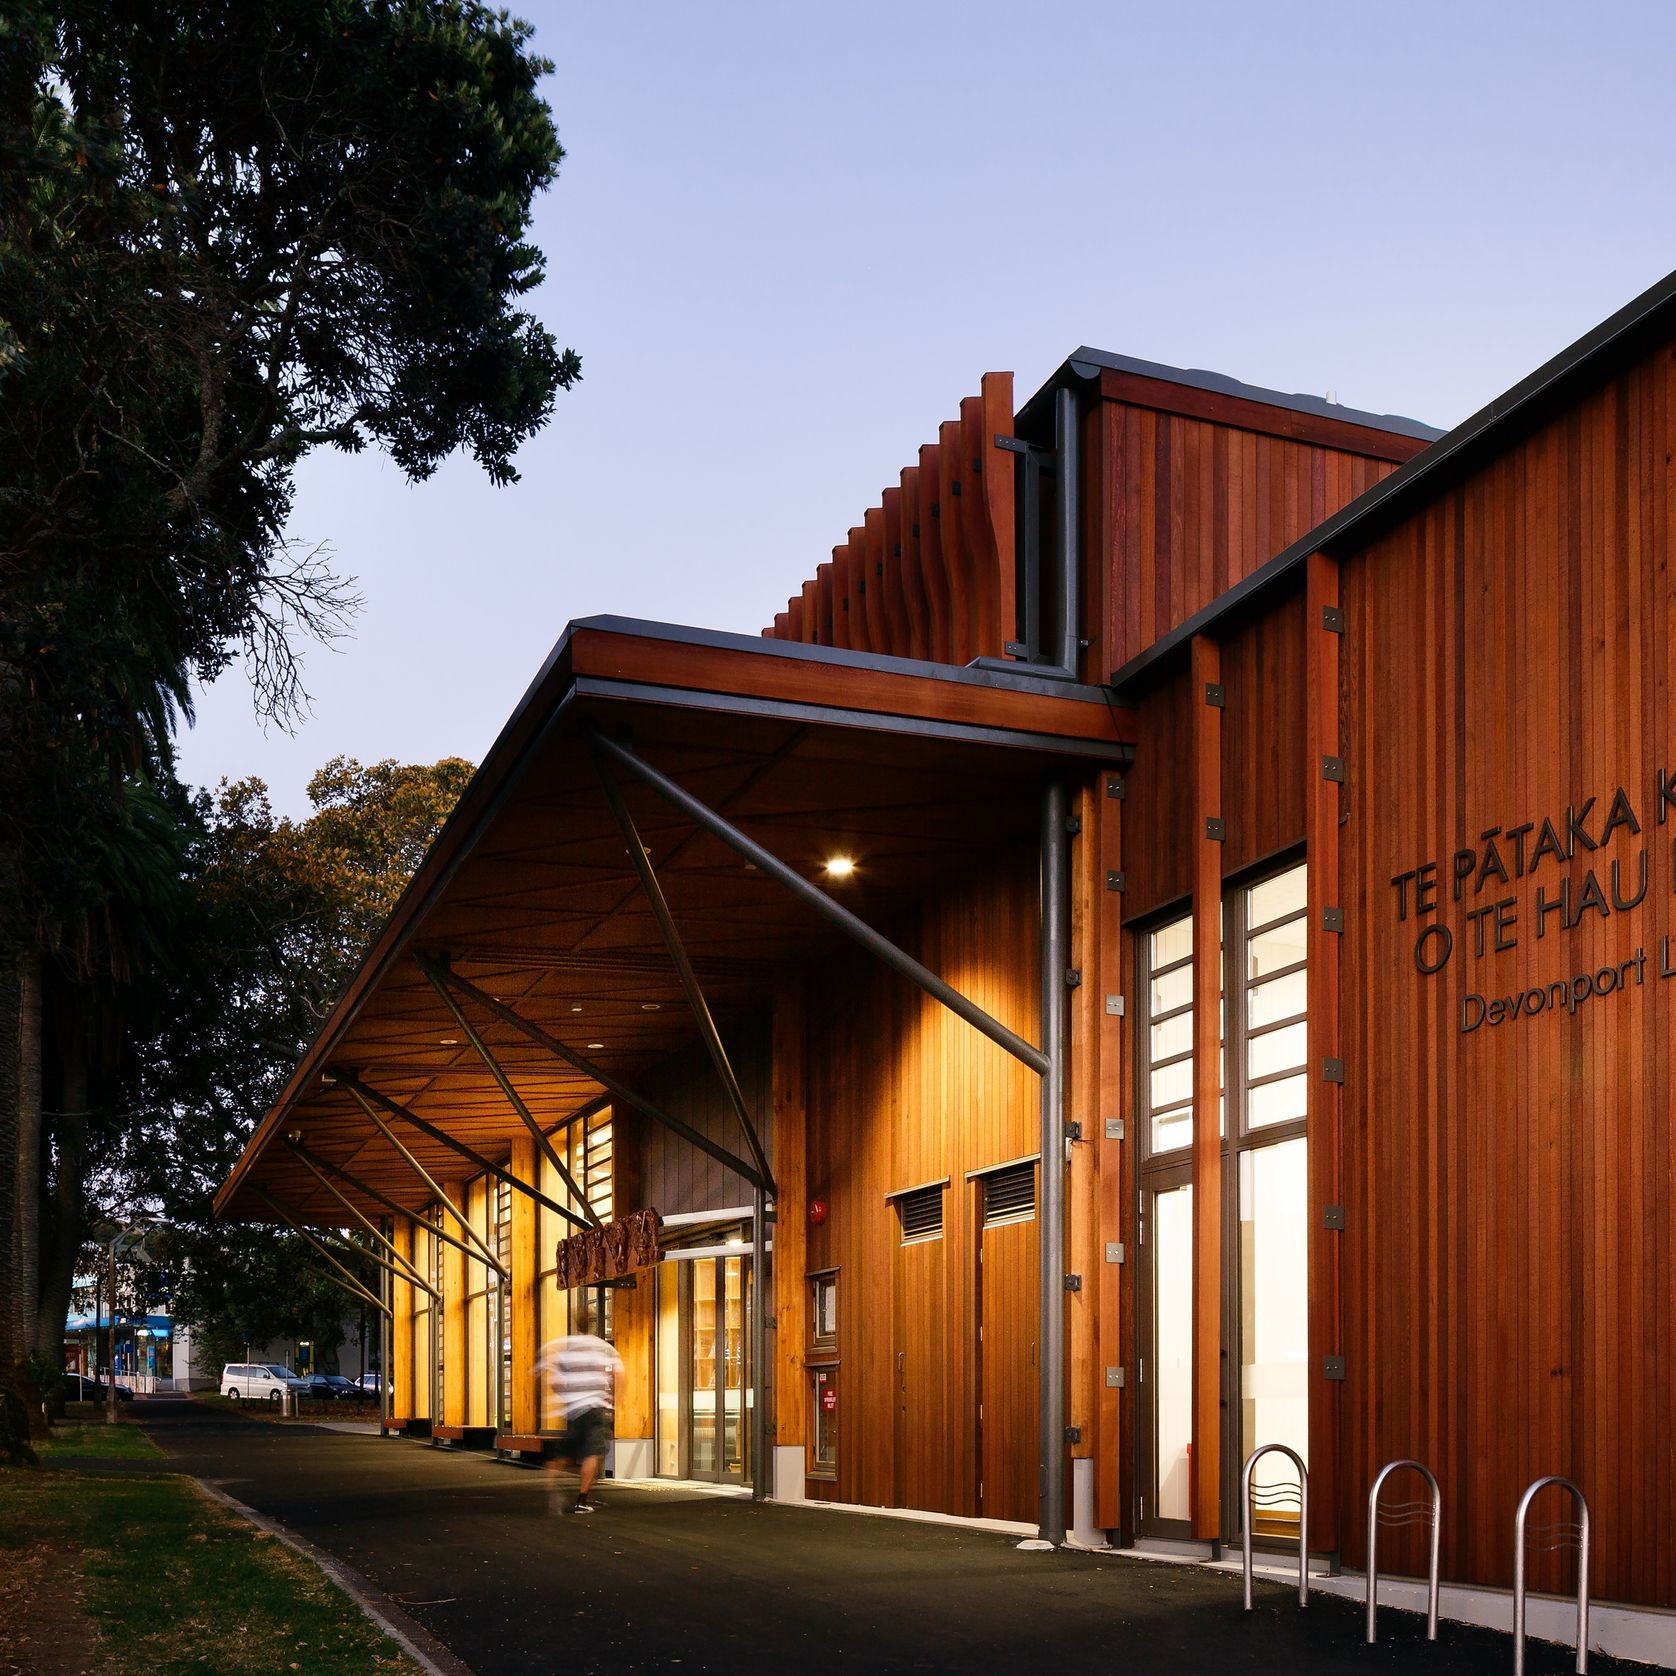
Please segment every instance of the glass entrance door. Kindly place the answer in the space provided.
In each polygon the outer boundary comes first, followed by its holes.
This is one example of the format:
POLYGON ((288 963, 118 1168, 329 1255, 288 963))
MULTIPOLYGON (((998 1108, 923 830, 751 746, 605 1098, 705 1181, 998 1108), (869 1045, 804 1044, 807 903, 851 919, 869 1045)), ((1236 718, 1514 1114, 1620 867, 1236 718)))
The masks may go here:
POLYGON ((748 1361, 750 1290, 750 1262, 743 1257, 702 1257, 682 1264, 686 1277, 687 1445, 688 1472, 692 1478, 712 1482, 745 1482, 749 1472, 748 1451, 751 1372, 748 1361))

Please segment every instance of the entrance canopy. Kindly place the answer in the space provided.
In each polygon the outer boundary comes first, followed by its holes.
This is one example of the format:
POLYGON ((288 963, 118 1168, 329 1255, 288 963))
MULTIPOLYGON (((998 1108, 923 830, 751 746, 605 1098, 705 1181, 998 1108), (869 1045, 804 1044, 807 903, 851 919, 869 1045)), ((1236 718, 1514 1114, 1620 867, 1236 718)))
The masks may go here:
POLYGON ((534 1126, 544 1132, 634 1086, 642 1070, 704 1035, 694 989, 721 1024, 770 998, 777 972, 839 946, 843 935, 771 874, 773 858, 885 932, 936 882, 1005 844, 1034 842, 1047 778, 1130 758, 1128 715, 1105 691, 1006 670, 965 668, 613 618, 573 623, 509 721, 332 1014, 217 1196, 216 1213, 232 1219, 272 1221, 279 1206, 309 1225, 347 1226, 350 1206, 369 1218, 422 1210, 433 1194, 414 1164, 439 1183, 470 1178, 534 1126), (691 971, 685 987, 659 914, 664 903, 691 971), (722 834, 731 830, 769 853, 756 862, 722 834), (629 848, 632 832, 649 863, 650 891, 629 848))

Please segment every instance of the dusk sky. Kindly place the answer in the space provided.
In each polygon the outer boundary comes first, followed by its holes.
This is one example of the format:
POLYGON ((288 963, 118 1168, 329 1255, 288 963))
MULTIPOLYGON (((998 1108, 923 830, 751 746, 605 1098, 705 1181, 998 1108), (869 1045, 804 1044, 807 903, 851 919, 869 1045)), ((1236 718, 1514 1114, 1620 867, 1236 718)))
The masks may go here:
POLYGON ((316 456, 302 468, 293 534, 331 547, 366 599, 351 639, 307 658, 313 716, 291 736, 259 726, 238 665, 201 697, 198 725, 181 739, 182 774, 196 784, 260 774, 283 812, 305 814, 308 775, 331 756, 479 759, 568 620, 608 612, 756 633, 990 369, 1013 370, 1021 401, 1080 343, 1453 426, 1676 265, 1669 92, 1676 14, 1655 5, 933 5, 518 5, 556 69, 547 86, 568 157, 535 222, 550 273, 533 306, 583 361, 584 378, 520 457, 521 483, 498 491, 464 460, 415 487, 380 456, 316 456))

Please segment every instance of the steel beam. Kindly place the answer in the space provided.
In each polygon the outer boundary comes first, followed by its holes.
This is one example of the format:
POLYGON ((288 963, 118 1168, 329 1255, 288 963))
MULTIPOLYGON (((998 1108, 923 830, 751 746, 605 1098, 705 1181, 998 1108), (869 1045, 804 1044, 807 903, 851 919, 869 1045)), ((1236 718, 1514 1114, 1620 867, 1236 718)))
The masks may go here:
POLYGON ((587 737, 629 771, 855 941, 1037 1073, 1045 1076, 1050 1068, 1048 1056, 1007 1027, 780 860, 686 790, 620 744, 588 728, 587 737))
POLYGON ((744 1096, 705 996, 689 958, 660 883, 631 814, 621 796, 606 760, 596 746, 592 752, 594 767, 668 951, 711 1061, 742 1131, 756 1170, 770 1193, 776 1192, 770 1165, 746 1105, 744 1096))
MULTIPOLYGON (((308 1155, 321 1168, 356 1190, 363 1193, 396 1216, 400 1216, 425 1227, 427 1231, 445 1243, 457 1249, 474 1261, 478 1260, 478 1252, 442 1228, 422 1218, 347 1171, 310 1151, 308 1155)), ((302 1146, 299 1141, 292 1145, 302 1146)))
POLYGON ((539 1151, 555 1169, 576 1202, 580 1203, 587 1223, 596 1227, 603 1225, 581 1186, 576 1181, 483 1039, 465 1015, 446 985, 447 968, 420 955, 415 955, 416 963, 436 991, 535 1141, 539 1151))
POLYGON ((736 1155, 647 1099, 600 1066, 592 1062, 459 975, 449 971, 447 980, 451 988, 471 999, 498 1018, 602 1086, 615 1099, 659 1123, 735 1172, 754 1186, 765 1185, 753 1165, 736 1155))
MULTIPOLYGON (((341 1192, 316 1165, 311 1156, 301 1144, 286 1137, 285 1145, 305 1165, 321 1184, 371 1236, 387 1249, 394 1261, 406 1272, 402 1277, 418 1286, 435 1299, 441 1295, 425 1280, 415 1266, 404 1257, 394 1243, 341 1192)), ((378 1258, 375 1253, 368 1253, 369 1257, 394 1274, 399 1272, 391 1263, 378 1258)))
POLYGON ((1065 1247, 1067 1180, 1064 1055, 1066 1038, 1069 937, 1068 797, 1063 782, 1053 782, 1043 796, 1041 834, 1041 1018, 1047 1064, 1040 1083, 1039 1396, 1039 1538, 1057 1545, 1065 1539, 1066 1405, 1066 1350, 1065 1247))
POLYGON ((465 1159, 478 1170, 506 1183, 551 1210, 574 1226, 584 1228, 589 1225, 584 1218, 519 1178, 505 1166, 494 1162, 388 1096, 371 1087, 349 1073, 334 1070, 333 1075, 361 1101, 371 1099, 387 1111, 465 1159))
POLYGON ((465 1213, 449 1199, 442 1186, 435 1181, 374 1108, 373 1100, 393 1108, 397 1114, 417 1122, 405 1109, 345 1074, 339 1072, 337 1080, 348 1087, 369 1118, 426 1185, 439 1205, 443 1206, 478 1250, 473 1258, 487 1263, 509 1285, 510 1276, 474 1229, 465 1213))
POLYGON ((251 1183, 251 1190, 261 1199, 314 1250, 337 1270, 342 1279, 326 1276, 336 1284, 382 1311, 387 1311, 388 1307, 352 1274, 319 1239, 302 1226, 293 1213, 259 1186, 251 1183))

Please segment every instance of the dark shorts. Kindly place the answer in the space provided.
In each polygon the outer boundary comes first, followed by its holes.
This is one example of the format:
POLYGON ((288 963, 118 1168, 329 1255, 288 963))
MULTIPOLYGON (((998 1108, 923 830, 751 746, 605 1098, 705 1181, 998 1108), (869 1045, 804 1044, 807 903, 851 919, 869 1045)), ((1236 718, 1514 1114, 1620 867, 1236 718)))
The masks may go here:
POLYGON ((590 1409, 578 1412, 569 1418, 566 1429, 559 1440, 555 1455, 562 1460, 578 1462, 590 1459, 604 1459, 612 1436, 612 1415, 608 1409, 590 1409))

